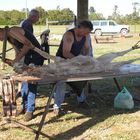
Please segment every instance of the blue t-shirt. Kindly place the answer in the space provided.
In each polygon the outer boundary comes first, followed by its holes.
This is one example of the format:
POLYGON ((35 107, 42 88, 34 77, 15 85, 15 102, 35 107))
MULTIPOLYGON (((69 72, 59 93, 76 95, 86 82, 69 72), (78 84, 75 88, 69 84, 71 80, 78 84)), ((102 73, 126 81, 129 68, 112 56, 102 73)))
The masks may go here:
MULTIPOLYGON (((43 57, 33 50, 29 50, 27 54, 25 56, 24 62, 27 66, 28 65, 31 63, 32 63, 36 65, 43 65, 44 59, 43 57)), ((25 34, 24 36, 36 47, 40 49, 41 49, 41 47, 39 43, 32 33, 25 29, 24 28, 25 34)), ((13 45, 16 46, 17 49, 21 49, 23 46, 23 44, 17 40, 15 38, 14 41, 13 45)))
POLYGON ((32 23, 28 20, 30 19, 25 19, 27 20, 22 21, 20 25, 22 28, 27 30, 32 33, 33 33, 33 28, 32 23))

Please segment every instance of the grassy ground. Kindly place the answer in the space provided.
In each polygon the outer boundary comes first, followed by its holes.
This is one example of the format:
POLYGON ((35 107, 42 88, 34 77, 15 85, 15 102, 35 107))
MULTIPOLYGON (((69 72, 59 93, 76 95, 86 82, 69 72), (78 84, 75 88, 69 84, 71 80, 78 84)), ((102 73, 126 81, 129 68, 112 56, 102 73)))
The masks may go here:
MULTIPOLYGON (((59 117, 55 117, 52 111, 53 100, 51 104, 50 110, 45 120, 45 123, 43 127, 42 132, 49 136, 44 138, 41 134, 40 136, 40 140, 101 140, 140 140, 140 133, 139 135, 140 130, 139 126, 140 120, 140 105, 139 101, 135 100, 135 108, 132 110, 117 110, 113 108, 113 102, 114 98, 118 92, 118 91, 112 79, 106 79, 102 80, 91 81, 92 88, 90 94, 89 92, 87 96, 87 100, 89 103, 90 107, 86 109, 82 108, 78 108, 75 94, 72 94, 69 98, 68 96, 62 106, 67 113, 67 114, 59 117)), ((114 38, 115 43, 98 44, 97 45, 93 37, 94 55, 96 58, 103 54, 110 52, 122 51, 131 47, 139 40, 138 34, 134 34, 134 36, 130 38, 114 38)), ((52 85, 39 85, 38 90, 39 96, 38 94, 36 101, 36 110, 34 114, 34 119, 29 122, 24 122, 24 116, 19 116, 14 119, 22 123, 31 128, 36 129, 41 119, 41 116, 44 110, 48 97, 47 97, 52 89, 52 85)), ((33 133, 23 129, 17 126, 12 124, 6 125, 2 124, 2 118, 0 115, 0 140, 33 140, 35 136, 33 133)), ((121 86, 126 86, 131 93, 135 99, 140 99, 139 90, 140 92, 140 81, 139 77, 129 77, 125 78, 117 78, 121 86)), ((135 50, 124 56, 115 61, 121 61, 135 58, 139 56, 140 52, 139 50, 135 50)), ((13 71, 8 67, 4 72, 4 70, 0 70, 1 73, 8 73, 13 71)), ((17 98, 18 108, 20 107, 21 98, 17 98)), ((54 54, 57 48, 52 48, 50 53, 54 54)), ((14 56, 12 51, 8 53, 8 57, 14 56)), ((2 110, 1 106, 2 104, 2 100, 0 97, 0 111, 2 110)))
MULTIPOLYGON (((45 26, 40 26, 42 25, 38 26, 34 26, 35 33, 38 35, 39 34, 43 31, 48 28, 50 29, 50 34, 62 34, 66 31, 66 27, 67 29, 68 25, 60 25, 54 26, 56 25, 50 25, 49 27, 45 26)), ((140 33, 140 25, 129 25, 130 29, 130 33, 140 33)))

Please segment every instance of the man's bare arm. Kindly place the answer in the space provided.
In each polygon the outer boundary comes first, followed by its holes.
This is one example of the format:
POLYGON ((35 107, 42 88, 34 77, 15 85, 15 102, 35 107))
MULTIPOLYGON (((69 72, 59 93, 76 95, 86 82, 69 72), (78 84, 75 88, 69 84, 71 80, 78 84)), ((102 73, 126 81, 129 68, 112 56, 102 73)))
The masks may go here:
POLYGON ((72 45, 74 41, 74 40, 73 36, 71 32, 67 32, 64 34, 63 41, 63 56, 66 58, 72 58, 75 56, 69 51, 71 51, 72 45))
POLYGON ((9 35, 13 38, 19 41, 20 42, 24 45, 22 49, 16 56, 14 60, 14 62, 18 62, 30 49, 34 48, 34 47, 30 41, 24 36, 25 33, 23 29, 19 27, 12 27, 9 32, 8 35, 9 35))

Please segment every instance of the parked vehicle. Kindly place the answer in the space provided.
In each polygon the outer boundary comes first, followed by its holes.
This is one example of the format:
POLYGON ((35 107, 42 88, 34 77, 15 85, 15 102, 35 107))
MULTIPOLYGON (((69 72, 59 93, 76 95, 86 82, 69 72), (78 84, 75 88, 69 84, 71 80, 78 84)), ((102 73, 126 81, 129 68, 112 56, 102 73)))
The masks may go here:
POLYGON ((97 36, 100 36, 104 34, 114 34, 119 33, 123 36, 125 36, 129 31, 129 26, 127 25, 121 25, 116 23, 115 21, 111 20, 95 20, 91 22, 93 23, 93 28, 92 32, 97 36))

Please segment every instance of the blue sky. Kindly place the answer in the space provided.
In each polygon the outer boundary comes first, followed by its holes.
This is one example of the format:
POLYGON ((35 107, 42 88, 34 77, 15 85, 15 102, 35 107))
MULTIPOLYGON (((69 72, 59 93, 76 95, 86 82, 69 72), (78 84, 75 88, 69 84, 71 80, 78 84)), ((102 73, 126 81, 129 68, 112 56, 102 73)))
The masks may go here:
MULTIPOLYGON (((70 8, 76 15, 77 1, 78 0, 4 0, 0 0, 0 10, 10 10, 15 9, 20 10, 26 7, 26 1, 27 1, 27 6, 29 9, 30 10, 35 7, 40 6, 44 8, 45 10, 52 9, 56 9, 56 8, 59 4, 60 8, 61 9, 66 8, 70 8)), ((131 13, 133 9, 132 4, 134 2, 138 2, 140 4, 140 0, 89 0, 89 6, 93 6, 95 8, 96 12, 101 13, 105 16, 111 15, 112 14, 114 5, 118 5, 118 9, 121 14, 124 14, 131 13)), ((140 9, 140 5, 137 7, 140 9)))

